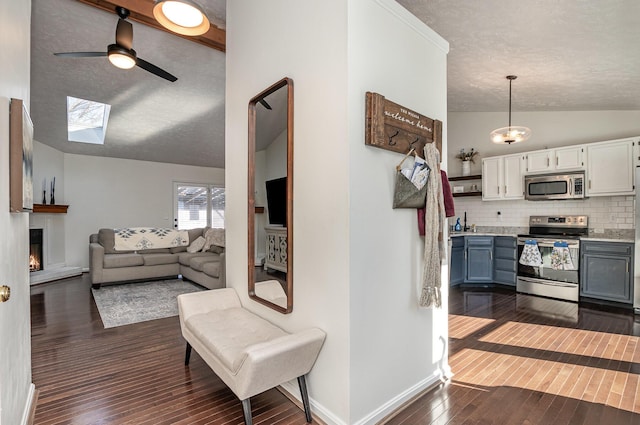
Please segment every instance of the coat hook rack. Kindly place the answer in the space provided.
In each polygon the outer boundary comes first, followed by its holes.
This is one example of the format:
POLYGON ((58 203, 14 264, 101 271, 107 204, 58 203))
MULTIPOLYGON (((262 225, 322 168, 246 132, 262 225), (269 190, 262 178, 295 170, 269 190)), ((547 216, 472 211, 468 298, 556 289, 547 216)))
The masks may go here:
POLYGON ((408 108, 390 101, 379 93, 366 92, 366 115, 365 144, 387 150, 404 154, 414 147, 417 154, 422 157, 425 145, 433 143, 440 152, 442 148, 442 122, 423 115, 408 108))
POLYGON ((391 146, 393 146, 397 144, 397 142, 392 140, 394 139, 393 138, 397 136, 399 134, 399 130, 397 130, 393 135, 389 137, 389 142, 387 143, 391 146))

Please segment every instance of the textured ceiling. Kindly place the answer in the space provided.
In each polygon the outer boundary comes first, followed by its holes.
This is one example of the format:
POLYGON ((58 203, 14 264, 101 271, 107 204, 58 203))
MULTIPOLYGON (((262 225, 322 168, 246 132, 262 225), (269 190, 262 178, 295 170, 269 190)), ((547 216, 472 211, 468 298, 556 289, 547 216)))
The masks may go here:
POLYGON ((401 4, 450 43, 450 52, 448 56, 448 111, 504 111, 508 109, 508 75, 517 75, 518 79, 513 82, 513 111, 583 110, 640 110, 640 0, 479 0, 398 0, 401 4))
MULTIPOLYGON (((72 59, 55 57, 52 52, 91 50, 104 50, 114 39, 117 16, 71 0, 32 0, 32 28, 31 111, 37 140, 64 152, 205 166, 224 167, 225 54, 134 22, 134 48, 140 57, 179 77, 177 83, 170 83, 138 68, 128 71, 114 69, 105 58, 72 59), (104 146, 67 143, 65 103, 68 95, 112 104, 111 117, 104 146)), ((448 61, 448 111, 506 111, 508 107, 508 82, 505 77, 511 73, 519 77, 513 84, 513 111, 594 110, 640 110, 640 1, 636 0, 398 0, 401 4, 451 43, 448 61)), ((226 0, 201 0, 211 20, 221 28, 225 27, 226 0)))
POLYGON ((133 46, 139 57, 164 69, 178 77, 178 82, 171 83, 137 67, 130 70, 121 70, 113 67, 105 57, 89 58, 65 58, 53 56, 53 52, 80 51, 105 51, 108 44, 113 43, 118 16, 72 0, 32 0, 31 113, 34 123, 35 139, 63 152, 203 166, 224 167, 225 54, 164 32, 133 22, 133 46), (66 124, 66 95, 110 104, 112 108, 104 146, 68 142, 66 124))

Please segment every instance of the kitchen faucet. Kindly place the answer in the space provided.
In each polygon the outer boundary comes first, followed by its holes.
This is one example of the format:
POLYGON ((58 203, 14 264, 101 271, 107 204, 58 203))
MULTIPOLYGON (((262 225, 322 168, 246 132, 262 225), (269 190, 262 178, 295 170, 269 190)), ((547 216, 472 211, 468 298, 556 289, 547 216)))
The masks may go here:
POLYGON ((463 231, 465 232, 469 230, 470 228, 471 227, 467 226, 467 214, 465 210, 464 215, 464 222, 463 231))

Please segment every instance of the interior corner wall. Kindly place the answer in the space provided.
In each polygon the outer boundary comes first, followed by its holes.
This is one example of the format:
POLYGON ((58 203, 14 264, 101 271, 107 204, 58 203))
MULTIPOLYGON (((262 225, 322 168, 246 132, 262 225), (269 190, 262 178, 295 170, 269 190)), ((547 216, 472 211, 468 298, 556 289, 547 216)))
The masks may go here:
POLYGON ((320 1, 276 0, 235 0, 227 3, 226 120, 226 204, 227 286, 236 288, 244 306, 289 331, 311 327, 322 328, 328 335, 308 382, 313 412, 329 424, 349 424, 349 327, 348 323, 349 287, 349 224, 348 173, 349 151, 347 137, 347 75, 346 2, 339 0, 320 1), (293 79, 294 103, 294 205, 293 312, 284 316, 249 299, 247 288, 247 153, 248 102, 251 98, 284 77, 293 79))
POLYGON ((79 266, 85 269, 89 268, 89 256, 88 252, 89 236, 102 228, 135 227, 151 226, 173 228, 174 211, 173 190, 173 182, 224 184, 224 170, 219 168, 199 167, 165 163, 71 154, 64 154, 64 199, 59 202, 70 205, 65 220, 66 264, 72 266, 79 266))
MULTIPOLYGON (((350 205, 349 219, 350 247, 350 376, 351 424, 374 424, 419 392, 437 382, 440 376, 448 373, 447 348, 447 285, 443 284, 443 309, 418 308, 425 238, 418 236, 416 209, 392 209, 395 166, 404 158, 402 154, 365 145, 365 92, 381 93, 387 99, 433 119, 441 120, 445 130, 447 118, 446 66, 448 43, 393 0, 351 0, 349 4, 348 32, 349 36, 349 183, 350 205)), ((443 158, 446 158, 447 136, 446 129, 443 135, 443 158)), ((443 265, 442 282, 448 282, 448 269, 443 265)), ((437 173, 428 178, 441 178, 437 173)))
MULTIPOLYGON (((460 161, 454 157, 463 148, 467 150, 474 148, 479 151, 479 159, 487 157, 565 146, 624 138, 640 135, 640 111, 603 111, 552 111, 530 112, 513 112, 513 125, 523 125, 532 129, 532 138, 526 142, 512 145, 497 145, 490 142, 489 133, 496 128, 505 126, 508 112, 450 112, 448 120, 449 148, 448 164, 453 176, 461 175, 460 161)), ((472 174, 481 174, 481 161, 477 160, 472 165, 472 174)))
POLYGON ((28 235, 29 213, 9 213, 9 133, 9 107, 11 98, 23 99, 25 107, 30 111, 30 49, 31 1, 0 0, 0 63, 2 67, 0 78, 0 234, 2 238, 0 245, 0 285, 9 285, 11 290, 10 299, 0 305, 0 362, 2 369, 0 376, 0 424, 26 424, 25 410, 33 399, 31 364, 30 290, 28 270, 28 235))

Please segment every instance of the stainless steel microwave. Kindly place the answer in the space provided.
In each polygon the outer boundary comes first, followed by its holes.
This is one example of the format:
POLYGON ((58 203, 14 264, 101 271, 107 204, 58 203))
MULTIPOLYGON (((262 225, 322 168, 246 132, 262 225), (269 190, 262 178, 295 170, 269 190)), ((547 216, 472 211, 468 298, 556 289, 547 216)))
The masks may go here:
POLYGON ((525 200, 555 200, 578 199, 584 198, 584 188, 585 172, 575 172, 568 174, 564 173, 533 175, 529 175, 524 177, 525 189, 525 200))

